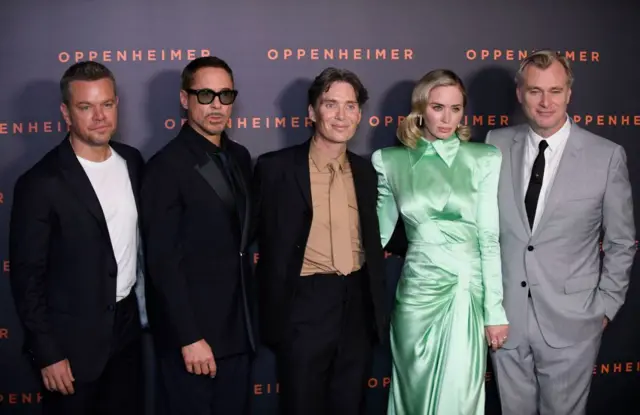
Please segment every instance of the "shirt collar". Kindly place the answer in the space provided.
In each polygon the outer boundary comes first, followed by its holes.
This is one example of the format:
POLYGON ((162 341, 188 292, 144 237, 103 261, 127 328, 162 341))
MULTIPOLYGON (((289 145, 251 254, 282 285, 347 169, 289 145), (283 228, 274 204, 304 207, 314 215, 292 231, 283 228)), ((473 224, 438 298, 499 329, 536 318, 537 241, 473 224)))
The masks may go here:
POLYGON ((542 140, 546 140, 549 148, 552 152, 558 149, 559 146, 563 144, 563 142, 567 140, 570 132, 572 123, 570 118, 567 113, 566 121, 563 126, 556 133, 549 137, 545 138, 539 135, 530 127, 528 137, 529 135, 530 143, 535 149, 538 149, 539 144, 542 140))
POLYGON ((460 146, 460 140, 455 132, 453 135, 445 139, 437 139, 433 141, 430 141, 422 137, 418 140, 415 150, 411 152, 411 162, 413 167, 421 160, 424 155, 432 154, 436 154, 446 163, 448 167, 451 167, 460 146))
MULTIPOLYGON (((320 171, 324 171, 331 160, 331 158, 327 156, 319 150, 316 143, 315 138, 312 137, 309 150, 309 156, 314 164, 318 169, 320 171)), ((346 149, 337 157, 337 161, 338 161, 342 170, 345 170, 346 165, 347 161, 346 153, 346 149)))

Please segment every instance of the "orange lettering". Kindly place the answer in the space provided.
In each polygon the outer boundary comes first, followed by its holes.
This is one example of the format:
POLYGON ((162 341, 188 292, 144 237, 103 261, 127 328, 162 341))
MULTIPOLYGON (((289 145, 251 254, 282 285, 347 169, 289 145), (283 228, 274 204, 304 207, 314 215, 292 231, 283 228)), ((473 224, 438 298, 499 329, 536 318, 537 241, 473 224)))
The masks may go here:
POLYGON ((385 116, 384 119, 384 125, 387 126, 393 123, 393 117, 391 116, 385 116))
POLYGON ((590 55, 592 55, 591 60, 592 58, 592 61, 596 62, 600 62, 599 57, 599 52, 595 52, 595 51, 590 55))
POLYGON ((597 118, 597 125, 602 126, 604 126, 604 117, 603 115, 599 115, 595 118, 597 118))
POLYGON ((361 60, 362 58, 361 53, 362 55, 362 50, 360 49, 355 49, 354 52, 353 59, 356 60, 361 60))
POLYGON ((507 115, 501 115, 500 118, 500 125, 503 126, 507 126, 508 124, 509 119, 507 115))
POLYGON ((627 362, 625 366, 626 369, 624 370, 627 372, 632 372, 633 370, 632 364, 631 362, 627 362))
POLYGON ((383 377, 383 387, 387 387, 389 386, 391 382, 391 378, 389 377, 383 377))
POLYGON ((319 58, 319 50, 317 49, 311 49, 311 59, 314 60, 318 60, 319 58))
POLYGON ((111 51, 104 51, 103 54, 103 61, 107 62, 111 62, 111 51))
POLYGON ((305 127, 309 127, 313 126, 313 122, 310 117, 305 117, 305 127))
POLYGON ((1 191, 0 193, 0 204, 3 204, 4 202, 4 195, 1 191))
POLYGON ((287 59, 293 55, 293 51, 290 49, 284 49, 283 52, 283 59, 287 60, 287 59))
POLYGON ((286 127, 286 117, 278 117, 280 118, 276 118, 275 123, 276 128, 282 127, 286 127))
POLYGON ((471 49, 470 49, 466 51, 466 56, 468 60, 474 60, 477 58, 477 54, 475 50, 471 49))
POLYGON ((164 124, 166 129, 167 129, 171 130, 175 128, 175 121, 172 119, 167 119, 164 124))
POLYGON ((202 57, 211 56, 210 51, 209 49, 204 49, 202 50, 201 51, 201 55, 202 57))
POLYGON ((513 50, 507 50, 506 53, 506 60, 514 60, 514 55, 513 50))
POLYGON ((640 116, 636 115, 635 117, 634 115, 634 125, 636 126, 640 125, 640 116))
POLYGON ((257 251, 253 256, 254 264, 257 264, 259 260, 259 254, 257 251))
POLYGON ((412 60, 413 58, 413 50, 411 49, 405 49, 404 58, 406 60, 412 60))
POLYGON ((246 117, 242 117, 237 119, 237 124, 238 128, 247 128, 247 119, 246 117))
POLYGON ((138 60, 142 60, 142 50, 134 50, 132 53, 132 60, 134 61, 138 60))
POLYGON ((580 123, 582 119, 581 116, 577 115, 574 115, 573 118, 575 123, 580 123))
POLYGON ((148 60, 151 61, 156 61, 156 51, 154 50, 148 50, 148 60))
POLYGON ((194 60, 196 59, 195 50, 190 50, 192 49, 188 50, 187 51, 187 55, 189 61, 194 60))
POLYGON ((386 251, 384 251, 384 257, 385 259, 391 256, 392 256, 394 255, 390 252, 386 251))
POLYGON ((8 329, 4 328, 0 328, 0 339, 8 339, 9 337, 9 333, 8 329))
POLYGON ((28 132, 31 133, 37 133, 38 131, 38 126, 37 122, 29 122, 28 125, 28 132))
POLYGON ((258 117, 253 117, 252 120, 252 128, 260 128, 260 118, 258 117))
POLYGON ((614 373, 618 373, 622 371, 622 365, 619 363, 614 363, 614 373))
POLYGON ((385 60, 386 58, 386 50, 384 49, 376 49, 375 58, 377 61, 378 59, 385 60))
POLYGON ((17 395, 15 393, 11 393, 10 395, 9 393, 9 404, 17 404, 17 395))
POLYGON ((70 59, 70 55, 66 52, 61 52, 60 54, 59 52, 58 58, 61 63, 67 63, 70 59))
POLYGON ((573 51, 568 51, 565 53, 565 57, 570 60, 574 61, 575 59, 575 52, 573 51))
POLYGON ((375 116, 371 116, 369 120, 369 122, 370 126, 375 127, 379 125, 380 121, 379 117, 375 116))
POLYGON ((0 134, 8 134, 7 127, 7 123, 0 123, 0 134))
POLYGON ((262 386, 261 384, 258 384, 254 385, 254 395, 261 395, 263 394, 262 390, 262 386))
POLYGON ((339 49, 338 55, 338 59, 342 60, 343 59, 348 59, 348 50, 346 49, 339 49))
POLYGON ((182 51, 180 50, 171 50, 170 59, 173 60, 181 60, 182 58, 182 51))
POLYGON ((126 51, 117 51, 116 55, 118 61, 127 61, 127 55, 126 51))
POLYGON ((489 115, 487 125, 491 126, 495 126, 495 115, 489 115))
POLYGON ((91 61, 95 60, 98 56, 98 53, 95 51, 89 51, 89 58, 87 58, 91 61))
POLYGON ((391 52, 391 60, 398 60, 399 58, 399 50, 397 49, 392 49, 391 52))
POLYGON ((582 62, 586 62, 587 60, 587 52, 585 51, 580 51, 579 55, 581 63, 582 62))
POLYGON ((3 260, 3 272, 8 273, 10 272, 10 262, 9 260, 5 260, 4 262, 3 260))
POLYGON ((292 117, 291 120, 291 126, 294 128, 299 128, 299 121, 300 121, 299 117, 292 117))
POLYGON ((490 56, 490 52, 487 50, 481 50, 481 60, 485 60, 486 58, 490 56))
POLYGON ((80 51, 76 51, 75 54, 75 61, 78 62, 84 59, 84 53, 80 51))
POLYGON ((473 117, 472 125, 483 125, 483 117, 480 115, 476 116, 475 114, 473 117))
POLYGON ((303 58, 306 54, 306 51, 303 49, 297 49, 297 59, 299 60, 303 58))
POLYGON ((497 49, 496 48, 493 52, 493 58, 494 60, 498 60, 502 55, 502 51, 497 49))
POLYGON ((50 121, 46 121, 45 123, 44 121, 44 132, 51 133, 52 131, 52 123, 50 121))
POLYGON ((276 60, 278 57, 278 53, 276 49, 271 49, 267 51, 267 56, 269 60, 276 60))
POLYGON ((376 388, 378 384, 378 383, 377 379, 373 378, 370 378, 368 382, 368 387, 371 388, 376 388))

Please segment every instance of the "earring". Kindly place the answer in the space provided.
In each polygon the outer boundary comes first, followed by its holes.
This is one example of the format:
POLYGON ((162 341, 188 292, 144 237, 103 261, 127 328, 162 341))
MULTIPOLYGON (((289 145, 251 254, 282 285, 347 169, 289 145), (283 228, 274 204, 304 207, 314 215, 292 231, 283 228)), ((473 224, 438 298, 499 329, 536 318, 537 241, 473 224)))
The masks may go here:
POLYGON ((419 115, 418 118, 418 127, 423 127, 423 119, 422 115, 419 115))

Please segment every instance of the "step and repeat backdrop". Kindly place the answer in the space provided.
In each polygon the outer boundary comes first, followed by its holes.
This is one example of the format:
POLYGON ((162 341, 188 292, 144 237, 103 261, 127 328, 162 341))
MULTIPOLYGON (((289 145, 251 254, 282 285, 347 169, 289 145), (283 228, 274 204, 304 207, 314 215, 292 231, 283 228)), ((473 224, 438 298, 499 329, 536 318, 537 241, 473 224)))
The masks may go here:
MULTIPOLYGON (((535 49, 551 48, 569 57, 576 76, 569 113, 576 123, 625 147, 637 206, 640 188, 639 138, 640 126, 639 28, 640 6, 633 1, 507 1, 361 0, 312 2, 235 0, 227 2, 199 0, 115 0, 109 2, 28 0, 2 3, 0 10, 0 413, 40 414, 40 381, 21 352, 22 334, 9 289, 8 226, 14 183, 17 177, 63 139, 67 129, 60 115, 59 79, 66 68, 79 60, 96 60, 105 63, 116 75, 120 100, 120 128, 116 139, 139 148, 147 159, 177 134, 184 117, 179 106, 180 72, 187 63, 198 56, 215 55, 225 59, 234 70, 239 94, 229 128, 231 137, 247 147, 254 156, 306 140, 310 134, 305 95, 312 78, 329 65, 355 70, 371 93, 370 102, 364 107, 362 123, 350 149, 365 156, 381 147, 396 144, 395 129, 410 107, 410 93, 416 81, 429 70, 440 67, 454 69, 464 80, 471 99, 463 122, 474 127, 474 140, 483 140, 487 130, 512 125, 522 120, 512 79, 520 61, 535 49)), ((589 407, 591 414, 640 414, 640 301, 636 267, 625 306, 607 330, 593 374, 594 378, 589 407)), ((278 386, 271 353, 262 347, 256 359, 253 392, 255 414, 277 414, 278 386)), ((380 348, 368 380, 367 413, 384 415, 390 380, 390 351, 380 348)), ((149 414, 162 413, 157 403, 152 340, 146 338, 149 414)), ((388 303, 391 307, 402 259, 388 256, 388 303)), ((500 414, 493 372, 487 367, 487 414, 500 414)))

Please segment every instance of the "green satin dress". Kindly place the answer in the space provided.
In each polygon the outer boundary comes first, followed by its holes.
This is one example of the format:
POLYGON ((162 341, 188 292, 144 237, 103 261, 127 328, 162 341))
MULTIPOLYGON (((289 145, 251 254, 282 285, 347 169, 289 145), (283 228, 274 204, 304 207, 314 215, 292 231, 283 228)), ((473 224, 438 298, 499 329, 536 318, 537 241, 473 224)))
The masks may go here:
POLYGON ((404 147, 384 148, 373 153, 372 162, 378 174, 379 197, 377 206, 383 247, 389 241, 399 217, 403 220, 409 244, 397 289, 391 323, 392 376, 388 409, 388 415, 484 415, 485 397, 484 381, 488 348, 485 338, 484 325, 508 324, 502 304, 502 285, 497 194, 502 153, 495 147, 487 144, 464 142, 454 135, 448 139, 431 142, 421 138, 415 149, 404 147))

